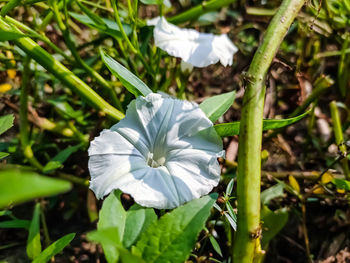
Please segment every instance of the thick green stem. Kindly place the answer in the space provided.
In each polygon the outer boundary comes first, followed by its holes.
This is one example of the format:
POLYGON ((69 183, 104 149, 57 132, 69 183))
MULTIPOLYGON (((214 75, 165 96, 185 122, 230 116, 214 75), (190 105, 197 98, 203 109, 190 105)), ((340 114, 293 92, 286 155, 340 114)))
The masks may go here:
POLYGON ((261 230, 260 223, 260 191, 261 169, 261 151, 263 110, 265 93, 265 82, 268 69, 282 41, 294 19, 305 2, 305 0, 284 0, 280 8, 272 20, 265 34, 264 40, 256 52, 250 67, 246 75, 246 90, 243 101, 240 130, 238 160, 237 194, 238 210, 238 226, 233 247, 233 258, 235 263, 251 263, 256 255, 260 252, 260 234, 261 230))
POLYGON ((213 0, 209 1, 203 1, 201 4, 194 7, 178 15, 171 17, 167 19, 170 23, 177 24, 181 23, 198 18, 199 16, 204 14, 208 12, 214 11, 230 4, 236 2, 236 0, 213 0))
MULTIPOLYGON (((332 101, 330 104, 331 118, 332 116, 334 134, 335 136, 335 141, 339 148, 339 149, 343 156, 347 157, 347 148, 344 142, 342 127, 338 109, 337 106, 336 101, 332 101)), ((347 180, 350 180, 350 172, 349 167, 348 160, 346 157, 339 161, 341 162, 343 169, 343 171, 347 180)))
MULTIPOLYGON (((113 119, 118 120, 124 118, 124 114, 112 106, 101 97, 94 91, 84 82, 70 71, 62 64, 46 51, 42 48, 29 37, 24 37, 12 41, 15 42, 14 43, 33 59, 58 79, 69 88, 76 92, 83 98, 93 107, 98 110, 100 110, 102 114, 106 114, 113 119)), ((7 23, 0 19, 0 29, 10 29, 7 23)))

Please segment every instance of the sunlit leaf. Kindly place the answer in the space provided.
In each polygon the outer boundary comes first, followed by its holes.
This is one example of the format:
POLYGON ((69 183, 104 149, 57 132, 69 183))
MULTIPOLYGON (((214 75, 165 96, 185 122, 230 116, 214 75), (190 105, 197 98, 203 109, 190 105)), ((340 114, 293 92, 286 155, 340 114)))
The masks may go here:
POLYGON ((279 183, 275 185, 268 188, 261 193, 261 200, 262 204, 267 205, 273 199, 278 197, 282 197, 284 193, 284 185, 283 183, 279 183))
POLYGON ((122 242, 123 240, 124 247, 128 248, 135 243, 137 239, 142 232, 146 230, 153 221, 157 220, 157 216, 152 208, 143 208, 138 205, 134 205, 127 211, 125 228, 122 242))
POLYGON ((52 257, 59 253, 74 239, 75 235, 75 233, 71 233, 62 237, 53 243, 49 246, 43 251, 40 254, 32 263, 42 263, 50 261, 52 257))
POLYGON ((332 183, 335 184, 336 187, 340 189, 347 190, 345 191, 350 191, 350 181, 342 179, 338 179, 336 178, 332 180, 332 183))
MULTIPOLYGON (((300 120, 310 113, 310 111, 306 112, 293 118, 283 119, 269 119, 263 120, 263 131, 281 128, 285 127, 294 123, 300 120)), ((214 127, 216 131, 221 137, 237 135, 239 134, 240 124, 239 120, 236 122, 226 123, 214 125, 214 127)))
POLYGON ((9 129, 13 126, 14 116, 13 114, 8 114, 10 115, 1 116, 0 119, 0 135, 9 129))
POLYGON ((40 202, 35 205, 33 216, 29 227, 29 231, 26 249, 27 254, 30 259, 34 259, 38 257, 41 252, 40 230, 40 202))
POLYGON ((25 36, 25 35, 20 33, 8 31, 0 30, 0 41, 9 41, 17 39, 25 36))
POLYGON ((220 246, 216 240, 213 236, 210 236, 209 239, 212 245, 212 246, 217 253, 222 257, 222 254, 220 246))
POLYGON ((22 171, 18 170, 0 170, 0 208, 15 204, 21 203, 35 198, 53 195, 68 191, 71 188, 71 184, 69 182, 57 179, 41 176, 33 172, 22 171))
POLYGON ((5 152, 0 152, 0 160, 8 156, 10 154, 5 152))
POLYGON ((43 172, 46 173, 50 172, 58 168, 62 167, 64 162, 68 159, 70 155, 77 151, 82 145, 83 144, 79 144, 77 145, 68 147, 64 150, 60 152, 53 158, 47 163, 43 169, 43 172))
POLYGON ((148 88, 148 86, 132 73, 127 69, 111 57, 110 56, 106 54, 101 50, 101 55, 102 59, 106 65, 113 75, 115 75, 125 87, 127 90, 136 96, 142 95, 145 96, 152 92, 153 91, 148 88))
MULTIPOLYGON (((103 18, 100 19, 103 21, 104 25, 102 26, 91 19, 89 16, 76 13, 72 12, 68 12, 70 13, 68 14, 81 23, 86 25, 89 27, 97 29, 101 32, 105 33, 113 37, 122 38, 122 33, 121 35, 120 29, 118 25, 115 21, 109 19, 103 18)), ((132 31, 130 26, 125 24, 123 24, 123 28, 126 34, 130 35, 131 31, 132 31)))
POLYGON ((202 102, 199 106, 201 109, 212 122, 214 122, 220 118, 232 105, 234 101, 236 93, 235 91, 234 91, 222 94, 211 97, 202 102))
POLYGON ((136 244, 135 251, 147 262, 173 262, 175 258, 177 262, 184 262, 192 249, 198 235, 203 228, 205 222, 210 214, 210 210, 214 203, 217 197, 216 193, 192 201, 169 212, 153 223, 142 233, 139 240, 136 244))

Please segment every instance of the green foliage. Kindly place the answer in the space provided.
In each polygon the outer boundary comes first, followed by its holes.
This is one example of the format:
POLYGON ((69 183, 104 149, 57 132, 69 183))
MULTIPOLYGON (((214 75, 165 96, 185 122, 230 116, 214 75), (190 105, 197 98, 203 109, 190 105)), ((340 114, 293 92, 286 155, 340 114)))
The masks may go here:
POLYGON ((278 197, 282 197, 284 193, 284 190, 285 184, 280 182, 273 186, 265 190, 261 193, 261 202, 263 205, 267 205, 273 199, 278 197))
POLYGON ((123 243, 124 247, 129 248, 133 244, 134 244, 142 232, 144 232, 150 225, 152 223, 158 219, 153 209, 149 208, 146 209, 136 204, 128 210, 126 216, 125 227, 123 237, 123 243))
POLYGON ((212 122, 214 122, 220 118, 232 105, 235 99, 236 92, 232 90, 232 92, 214 96, 207 99, 201 103, 199 107, 201 108, 201 109, 212 122))
POLYGON ((30 259, 34 259, 38 257, 41 252, 40 230, 40 202, 35 205, 33 216, 29 227, 29 232, 26 249, 27 254, 30 259))
MULTIPOLYGON (((279 119, 271 120, 269 119, 263 120, 263 131, 282 128, 292 124, 300 120, 310 113, 310 111, 308 111, 296 117, 285 119, 279 119)), ((240 127, 240 123, 238 120, 237 122, 218 124, 214 126, 216 130, 216 131, 221 137, 237 135, 239 134, 240 127)))
POLYGON ((57 240, 40 253, 33 261, 32 263, 40 263, 49 262, 53 256, 54 256, 59 253, 74 239, 75 235, 75 233, 71 233, 64 236, 57 240))
POLYGON ((13 126, 14 116, 13 114, 8 114, 10 115, 1 116, 0 119, 0 135, 9 129, 13 126))
POLYGON ((261 240, 262 249, 267 249, 268 247, 269 242, 281 231, 288 221, 289 216, 287 211, 286 208, 282 208, 275 211, 271 211, 266 205, 263 205, 261 211, 262 228, 263 232, 262 233, 262 242, 261 240))
POLYGON ((135 251, 147 262, 183 262, 188 256, 192 248, 199 233, 203 229, 204 224, 210 213, 210 210, 214 203, 217 197, 216 193, 192 201, 164 215, 157 221, 151 224, 149 228, 143 232, 135 246, 135 251))
POLYGON ((0 208, 2 208, 11 205, 20 203, 31 200, 35 198, 53 195, 68 191, 71 187, 70 183, 66 181, 41 176, 33 172, 16 170, 12 169, 13 170, 0 170, 0 208))
POLYGON ((81 148, 82 144, 77 144, 79 145, 71 146, 60 152, 53 158, 44 166, 43 171, 44 173, 48 173, 53 171, 63 166, 63 164, 69 157, 72 154, 81 148))
POLYGON ((332 183, 339 189, 343 189, 347 191, 350 191, 350 181, 342 179, 338 179, 336 178, 332 180, 332 183))
POLYGON ((0 41, 8 41, 17 39, 26 36, 24 35, 19 33, 8 31, 0 30, 0 41))
POLYGON ((145 96, 153 91, 149 89, 147 85, 127 69, 108 55, 106 54, 101 50, 100 52, 102 59, 106 65, 113 75, 117 77, 122 83, 128 91, 135 95, 136 97, 140 95, 141 95, 145 96))

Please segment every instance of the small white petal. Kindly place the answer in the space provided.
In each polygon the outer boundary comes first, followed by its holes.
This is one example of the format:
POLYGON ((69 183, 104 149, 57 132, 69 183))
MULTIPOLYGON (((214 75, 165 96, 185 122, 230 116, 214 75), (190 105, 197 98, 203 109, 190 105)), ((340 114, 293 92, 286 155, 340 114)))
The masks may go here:
POLYGON ((234 53, 238 50, 225 34, 218 36, 206 33, 199 33, 198 31, 191 29, 182 29, 167 22, 164 17, 157 17, 147 21, 147 25, 155 25, 154 32, 155 45, 173 56, 182 58, 183 61, 197 67, 205 67, 211 64, 215 64, 219 61, 225 66, 232 65, 232 58, 234 53))
POLYGON ((91 183, 90 187, 95 193, 98 198, 102 198, 114 189, 119 189, 131 195, 140 205, 162 209, 171 209, 211 191, 212 188, 218 184, 220 176, 220 167, 216 158, 223 156, 222 141, 215 131, 211 122, 200 109, 197 104, 152 93, 144 97, 139 97, 129 104, 125 118, 108 130, 104 130, 91 144, 89 151, 89 168, 91 176, 91 183))

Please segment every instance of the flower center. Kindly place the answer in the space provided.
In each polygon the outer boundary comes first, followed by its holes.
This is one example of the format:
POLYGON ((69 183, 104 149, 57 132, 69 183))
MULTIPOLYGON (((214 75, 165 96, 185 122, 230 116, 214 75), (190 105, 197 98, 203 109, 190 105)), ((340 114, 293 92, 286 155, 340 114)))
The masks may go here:
POLYGON ((158 158, 154 158, 156 157, 153 153, 149 152, 151 153, 148 153, 147 162, 148 166, 149 166, 153 168, 157 168, 164 165, 166 158, 162 156, 158 158))

